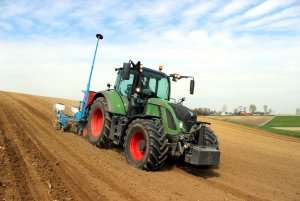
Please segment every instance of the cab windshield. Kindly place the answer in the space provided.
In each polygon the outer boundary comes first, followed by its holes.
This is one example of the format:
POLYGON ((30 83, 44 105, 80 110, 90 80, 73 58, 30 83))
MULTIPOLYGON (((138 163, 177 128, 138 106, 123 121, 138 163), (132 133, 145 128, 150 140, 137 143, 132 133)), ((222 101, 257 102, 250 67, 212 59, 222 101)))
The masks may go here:
MULTIPOLYGON (((143 72, 141 75, 140 80, 141 94, 146 94, 152 93, 159 98, 167 100, 169 100, 169 91, 170 89, 169 84, 169 80, 165 74, 150 70, 151 69, 144 68, 143 72)), ((128 80, 123 80, 122 76, 121 76, 123 72, 121 70, 120 72, 117 79, 116 85, 116 89, 121 95, 126 97, 130 99, 133 89, 132 91, 132 86, 135 79, 136 70, 132 69, 128 80)))
POLYGON ((162 73, 155 72, 145 68, 142 74, 141 83, 142 89, 142 93, 146 91, 147 90, 149 90, 154 93, 159 98, 167 100, 169 99, 169 81, 167 77, 162 73))

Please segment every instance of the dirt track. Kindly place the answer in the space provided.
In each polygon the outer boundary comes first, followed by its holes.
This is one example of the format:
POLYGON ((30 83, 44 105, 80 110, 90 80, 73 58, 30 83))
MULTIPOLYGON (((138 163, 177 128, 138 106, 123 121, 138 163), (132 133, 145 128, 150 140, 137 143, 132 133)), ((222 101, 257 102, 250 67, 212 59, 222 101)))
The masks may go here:
POLYGON ((154 200, 300 200, 300 140, 271 134, 215 120, 206 120, 212 123, 212 127, 218 135, 222 151, 220 167, 210 170, 199 169, 195 167, 181 164, 176 166, 171 161, 162 171, 152 172, 147 172, 136 169, 127 164, 121 148, 112 150, 101 150, 91 145, 83 138, 72 133, 61 133, 52 127, 53 114, 52 105, 56 101, 71 104, 70 101, 12 93, 0 92, 0 200, 154 200))

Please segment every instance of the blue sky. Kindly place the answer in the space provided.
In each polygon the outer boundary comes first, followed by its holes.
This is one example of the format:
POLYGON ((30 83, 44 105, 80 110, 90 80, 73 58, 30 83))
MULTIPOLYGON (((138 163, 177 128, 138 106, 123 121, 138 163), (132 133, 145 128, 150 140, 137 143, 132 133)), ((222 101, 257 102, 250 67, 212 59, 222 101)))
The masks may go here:
POLYGON ((85 89, 96 41, 95 34, 100 32, 105 36, 99 47, 99 54, 96 60, 94 76, 92 82, 92 89, 97 91, 105 88, 107 82, 114 83, 115 74, 114 69, 129 59, 142 61, 145 66, 156 68, 160 65, 164 66, 167 73, 177 73, 194 75, 196 79, 196 93, 192 97, 188 93, 188 82, 184 81, 174 84, 172 89, 173 97, 178 98, 183 96, 187 97, 186 105, 192 107, 209 107, 219 111, 225 103, 230 111, 240 105, 248 107, 254 103, 260 111, 263 105, 267 105, 278 113, 293 113, 300 104, 300 1, 293 0, 247 1, 143 1, 68 1, 0 0, 0 90, 12 91, 75 99, 81 99, 81 89, 85 89))

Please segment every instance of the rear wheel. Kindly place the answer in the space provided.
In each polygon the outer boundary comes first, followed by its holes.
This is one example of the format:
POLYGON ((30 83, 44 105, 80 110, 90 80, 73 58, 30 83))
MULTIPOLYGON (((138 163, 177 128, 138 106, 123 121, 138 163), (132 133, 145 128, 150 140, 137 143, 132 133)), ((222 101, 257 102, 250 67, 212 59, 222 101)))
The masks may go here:
POLYGON ((83 130, 82 134, 86 139, 88 135, 88 130, 86 126, 83 130))
MULTIPOLYGON (((91 143, 96 145, 101 148, 105 148, 109 147, 110 143, 109 137, 111 122, 111 118, 109 113, 108 112, 108 108, 106 100, 102 97, 96 99, 93 103, 89 112, 88 120, 87 135, 88 139, 91 143)), ((84 129, 83 135, 85 135, 85 131, 84 129)))
POLYGON ((131 164, 138 168, 146 170, 153 170, 157 169, 162 166, 167 158, 167 151, 168 151, 166 135, 163 130, 163 126, 157 123, 153 120, 145 119, 135 119, 129 126, 126 132, 125 140, 124 141, 124 145, 126 160, 131 164))
POLYGON ((77 134, 81 136, 84 136, 86 139, 87 135, 87 132, 88 134, 87 129, 87 124, 86 126, 82 126, 82 129, 80 126, 78 129, 77 134))

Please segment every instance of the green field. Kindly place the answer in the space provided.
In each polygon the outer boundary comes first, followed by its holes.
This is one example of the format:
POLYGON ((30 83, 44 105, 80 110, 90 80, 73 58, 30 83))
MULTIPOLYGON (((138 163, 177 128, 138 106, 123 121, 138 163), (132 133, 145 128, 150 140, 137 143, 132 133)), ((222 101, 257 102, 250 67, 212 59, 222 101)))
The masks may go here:
POLYGON ((250 124, 239 122, 227 120, 224 120, 224 121, 232 123, 249 127, 267 131, 275 134, 286 135, 300 138, 300 131, 296 131, 282 130, 276 129, 272 127, 300 127, 300 116, 276 116, 276 117, 266 124, 262 126, 250 124))
POLYGON ((271 121, 264 125, 264 127, 300 127, 300 116, 276 116, 276 117, 271 120, 271 121))

